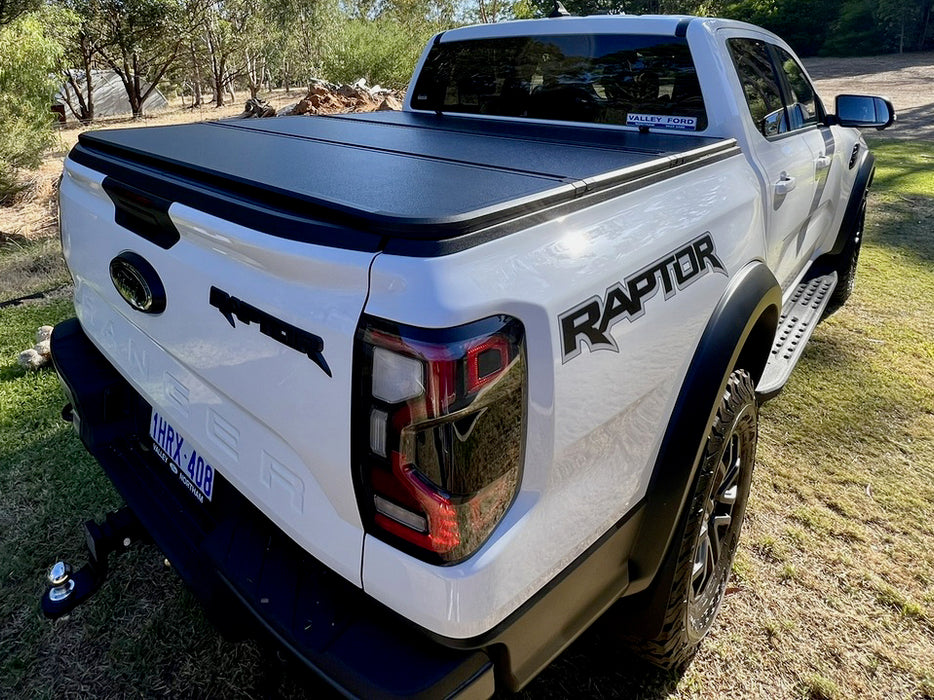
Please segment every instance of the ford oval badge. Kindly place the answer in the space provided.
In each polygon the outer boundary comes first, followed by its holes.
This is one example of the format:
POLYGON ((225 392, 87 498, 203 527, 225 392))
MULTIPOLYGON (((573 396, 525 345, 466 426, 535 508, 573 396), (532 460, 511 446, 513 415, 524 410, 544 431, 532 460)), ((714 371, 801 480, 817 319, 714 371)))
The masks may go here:
POLYGON ((109 267, 112 281, 116 289, 121 296, 132 308, 144 313, 157 314, 163 312, 166 306, 166 298, 164 288, 160 279, 154 268, 142 256, 130 251, 124 251, 112 260, 109 267))

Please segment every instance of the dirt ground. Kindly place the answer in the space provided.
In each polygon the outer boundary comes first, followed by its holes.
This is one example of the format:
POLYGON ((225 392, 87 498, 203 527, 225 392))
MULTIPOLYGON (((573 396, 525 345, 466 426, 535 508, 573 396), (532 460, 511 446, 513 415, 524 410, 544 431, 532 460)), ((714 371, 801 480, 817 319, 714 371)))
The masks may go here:
POLYGON ((898 115, 897 123, 885 132, 887 137, 911 140, 934 140, 934 52, 852 58, 813 58, 805 61, 805 66, 816 84, 817 89, 828 110, 833 110, 834 97, 839 94, 867 94, 884 96, 892 101, 898 115))

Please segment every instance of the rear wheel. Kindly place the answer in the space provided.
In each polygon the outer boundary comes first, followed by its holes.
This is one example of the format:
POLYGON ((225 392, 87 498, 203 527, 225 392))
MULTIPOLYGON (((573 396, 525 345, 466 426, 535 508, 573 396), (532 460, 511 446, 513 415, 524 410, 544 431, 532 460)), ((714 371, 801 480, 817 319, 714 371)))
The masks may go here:
POLYGON ((754 383, 748 372, 739 369, 731 374, 718 406, 715 419, 706 438, 703 456, 693 486, 680 541, 674 544, 678 549, 674 579, 667 602, 663 627, 657 637, 639 642, 633 649, 649 661, 666 669, 678 669, 691 660, 700 642, 710 629, 721 604, 736 550, 749 492, 756 451, 758 414, 754 383))

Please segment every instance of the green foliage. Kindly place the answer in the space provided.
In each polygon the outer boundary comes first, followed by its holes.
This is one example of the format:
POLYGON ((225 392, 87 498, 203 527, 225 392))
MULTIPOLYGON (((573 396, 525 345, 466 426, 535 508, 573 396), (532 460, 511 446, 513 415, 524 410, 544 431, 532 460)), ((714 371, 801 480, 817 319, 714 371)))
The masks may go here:
MULTIPOLYGON (((714 16, 718 14, 722 3, 718 0, 562 0, 562 4, 572 15, 627 14, 680 14, 704 16, 714 16)), ((530 4, 536 8, 538 16, 547 16, 554 8, 554 0, 530 0, 530 4)))
POLYGON ((102 0, 98 30, 100 38, 99 54, 103 61, 118 74, 124 85, 134 116, 142 116, 143 103, 175 60, 186 35, 187 28, 185 12, 181 0, 102 0))
POLYGON ((807 56, 816 54, 824 43, 845 0, 741 0, 727 4, 723 9, 723 16, 743 20, 763 27, 777 34, 787 41, 798 54, 807 56))
POLYGON ((8 24, 23 14, 37 10, 41 4, 41 0, 0 0, 0 26, 8 24))
POLYGON ((820 51, 824 55, 870 55, 879 53, 883 42, 882 29, 875 23, 874 14, 875 0, 850 0, 842 6, 839 16, 833 25, 833 32, 820 51))
POLYGON ((326 45, 321 57, 322 77, 335 82, 353 82, 362 77, 369 83, 398 88, 404 87, 408 83, 421 50, 435 30, 429 25, 408 25, 393 17, 380 17, 373 20, 360 19, 346 20, 334 26, 329 36, 325 39, 326 45))
POLYGON ((74 17, 59 10, 46 9, 41 12, 26 14, 0 29, 0 157, 0 203, 16 191, 18 174, 21 169, 32 168, 39 166, 42 153, 52 140, 52 117, 50 109, 56 86, 51 77, 57 61, 62 53, 62 47, 52 38, 55 27, 67 26, 74 17))
POLYGON ((830 35, 819 52, 823 55, 869 55, 922 49, 929 45, 932 29, 930 25, 932 5, 931 0, 844 0, 837 17, 832 26, 830 35))

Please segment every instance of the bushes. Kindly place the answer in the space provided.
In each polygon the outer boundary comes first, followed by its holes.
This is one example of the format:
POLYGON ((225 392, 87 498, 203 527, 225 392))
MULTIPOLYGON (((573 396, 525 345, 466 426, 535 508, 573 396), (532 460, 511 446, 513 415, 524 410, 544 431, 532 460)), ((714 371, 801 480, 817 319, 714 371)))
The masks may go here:
POLYGON ((52 141, 53 133, 51 129, 53 118, 50 109, 56 85, 51 78, 62 49, 51 36, 50 29, 55 22, 66 23, 70 20, 65 14, 46 12, 26 14, 0 29, 0 138, 0 203, 4 202, 16 191, 18 172, 22 169, 33 168, 39 165, 43 151, 52 141))
POLYGON ((370 84, 380 84, 386 87, 403 88, 408 84, 416 62, 424 45, 435 30, 427 24, 413 27, 394 18, 385 16, 372 20, 358 19, 342 20, 332 26, 326 36, 320 37, 325 44, 321 58, 323 77, 336 83, 351 83, 362 77, 370 84))

